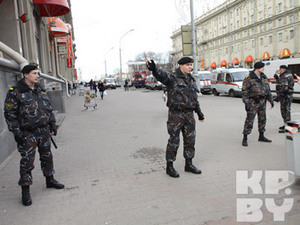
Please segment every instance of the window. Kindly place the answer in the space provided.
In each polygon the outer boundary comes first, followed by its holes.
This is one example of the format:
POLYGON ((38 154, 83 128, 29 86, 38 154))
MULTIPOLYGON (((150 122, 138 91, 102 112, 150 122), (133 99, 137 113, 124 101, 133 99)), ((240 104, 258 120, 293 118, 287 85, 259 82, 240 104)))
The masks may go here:
POLYGON ((259 30, 260 28, 260 32, 263 32, 264 28, 263 30, 263 25, 260 25, 259 30))
POLYGON ((260 38, 260 44, 262 47, 264 42, 263 38, 260 38))
POLYGON ((236 12, 237 16, 239 16, 239 9, 237 9, 236 12))
POLYGON ((244 26, 248 25, 247 24, 247 18, 244 18, 244 26))
POLYGON ((255 48, 255 40, 252 40, 252 48, 255 48))
POLYGON ((247 42, 244 42, 244 48, 246 51, 247 47, 247 42))
POLYGON ((268 15, 271 16, 272 14, 272 8, 270 6, 268 9, 268 15))
POLYGON ((238 44, 238 53, 240 50, 240 44, 238 44))
POLYGON ((283 40, 283 33, 279 33, 278 36, 279 43, 280 42, 284 41, 283 40))
POLYGON ((226 54, 228 54, 228 47, 226 47, 226 54))
POLYGON ((279 3, 278 6, 278 12, 282 12, 282 3, 279 3))
POLYGON ((259 0, 259 5, 262 5, 262 0, 259 0))
POLYGON ((244 37, 247 37, 248 35, 248 31, 244 31, 244 37))
POLYGON ((273 22, 269 22, 269 30, 273 28, 273 22))
POLYGON ((253 11, 254 7, 254 1, 252 1, 251 4, 251 8, 253 11))
POLYGON ((283 25, 283 21, 284 20, 280 19, 278 21, 278 26, 282 26, 283 25))
POLYGON ((262 19, 263 18, 263 14, 261 10, 259 13, 259 19, 262 19))
POLYGON ((294 30, 290 30, 290 39, 293 39, 294 37, 294 30))
POLYGON ((295 5, 294 1, 295 0, 290 0, 290 7, 294 7, 294 3, 295 5))
POLYGON ((219 81, 223 81, 224 79, 224 74, 223 73, 219 73, 217 77, 218 82, 219 81))
POLYGON ((227 19, 227 15, 224 15, 224 21, 228 20, 227 19))
POLYGON ((233 23, 231 23, 230 25, 230 29, 232 32, 233 28, 233 23))
POLYGON ((294 15, 290 15, 289 17, 290 23, 291 23, 295 22, 294 15))
POLYGON ((272 44, 273 40, 272 35, 270 35, 269 38, 269 44, 272 44))
POLYGON ((228 72, 226 75, 226 82, 231 83, 233 81, 232 77, 228 72))
POLYGON ((251 30, 251 34, 254 35, 255 33, 255 28, 252 28, 251 30))
POLYGON ((252 23, 256 22, 255 21, 255 16, 253 14, 251 17, 252 23))
POLYGON ((237 23, 237 27, 238 29, 240 25, 238 24, 240 24, 238 20, 237 23))
POLYGON ((246 14, 247 11, 247 7, 248 6, 244 5, 243 9, 246 14))

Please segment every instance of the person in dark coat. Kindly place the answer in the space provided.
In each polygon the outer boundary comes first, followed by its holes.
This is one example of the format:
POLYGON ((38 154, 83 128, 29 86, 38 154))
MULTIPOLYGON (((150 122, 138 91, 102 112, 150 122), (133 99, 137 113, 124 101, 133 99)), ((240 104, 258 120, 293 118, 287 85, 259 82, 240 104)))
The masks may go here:
POLYGON ((54 172, 53 159, 51 149, 50 135, 57 135, 57 130, 56 121, 50 101, 46 93, 46 90, 38 83, 39 77, 39 71, 36 65, 27 65, 22 70, 23 76, 25 77, 18 81, 16 87, 10 88, 5 99, 4 114, 9 130, 13 133, 16 141, 18 150, 21 155, 20 168, 20 178, 18 183, 22 189, 22 199, 23 205, 28 206, 32 204, 29 188, 32 183, 32 171, 34 168, 34 162, 37 147, 40 155, 41 166, 43 173, 46 178, 46 187, 49 188, 63 189, 64 185, 55 180, 53 176, 54 172))
POLYGON ((104 95, 105 88, 104 85, 102 81, 99 81, 98 83, 98 87, 101 98, 103 101, 104 95))
POLYGON ((184 144, 185 172, 191 172, 195 174, 201 174, 201 170, 197 169, 192 163, 195 153, 195 141, 196 135, 195 126, 194 111, 196 112, 200 121, 204 122, 204 116, 200 109, 200 106, 198 100, 198 95, 199 91, 195 83, 195 79, 191 75, 193 59, 188 57, 183 57, 178 61, 179 67, 175 71, 170 74, 161 69, 157 69, 153 60, 149 61, 146 61, 146 65, 156 78, 167 87, 168 93, 167 107, 169 108, 167 126, 168 132, 170 136, 168 142, 166 152, 166 158, 167 164, 166 173, 170 176, 176 178, 180 176, 173 166, 173 163, 176 159, 177 152, 180 140, 180 131, 183 135, 184 144))

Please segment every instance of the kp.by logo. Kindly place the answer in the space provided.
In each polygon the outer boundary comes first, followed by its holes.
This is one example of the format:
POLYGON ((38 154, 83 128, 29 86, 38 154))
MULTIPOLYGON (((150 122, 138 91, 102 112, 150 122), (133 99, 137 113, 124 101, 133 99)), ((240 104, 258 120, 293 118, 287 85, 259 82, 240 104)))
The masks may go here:
MULTIPOLYGON (((284 190, 285 195, 291 195, 291 189, 287 187, 294 183, 295 179, 295 174, 290 171, 265 171, 265 188, 263 193, 263 188, 260 183, 262 179, 263 175, 263 171, 257 170, 252 172, 252 176, 250 178, 247 171, 236 171, 236 195, 249 195, 248 188, 252 190, 252 195, 278 195, 280 190, 284 190)), ((260 222, 263 218, 263 214, 261 208, 265 200, 265 206, 267 210, 273 214, 273 221, 285 221, 285 213, 289 212, 292 208, 294 203, 294 198, 284 198, 282 205, 277 205, 274 198, 261 196, 261 198, 237 198, 237 222, 260 222)))

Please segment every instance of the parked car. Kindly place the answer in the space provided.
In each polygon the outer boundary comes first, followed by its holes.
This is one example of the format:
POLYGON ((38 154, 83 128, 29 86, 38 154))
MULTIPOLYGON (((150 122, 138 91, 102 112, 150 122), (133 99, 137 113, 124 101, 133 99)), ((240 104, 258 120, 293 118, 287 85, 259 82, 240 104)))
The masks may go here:
POLYGON ((145 86, 148 90, 148 88, 152 90, 156 89, 157 90, 162 90, 162 83, 157 80, 153 75, 149 75, 146 79, 145 82, 145 86))
POLYGON ((212 71, 212 76, 211 83, 212 93, 216 96, 217 96, 221 93, 230 94, 228 95, 232 97, 236 96, 240 96, 242 91, 242 84, 245 77, 249 74, 249 70, 248 69, 240 68, 218 68, 212 71))
POLYGON ((133 85, 137 88, 144 87, 145 85, 145 81, 146 79, 144 75, 142 74, 135 74, 134 77, 133 85))
POLYGON ((206 71, 204 70, 202 71, 198 71, 198 74, 194 75, 193 75, 196 81, 197 88, 198 88, 201 93, 207 93, 211 92, 211 79, 212 73, 210 71, 206 71))
POLYGON ((116 83, 114 79, 115 78, 105 78, 103 84, 104 82, 104 85, 106 89, 111 88, 112 89, 116 89, 116 83))

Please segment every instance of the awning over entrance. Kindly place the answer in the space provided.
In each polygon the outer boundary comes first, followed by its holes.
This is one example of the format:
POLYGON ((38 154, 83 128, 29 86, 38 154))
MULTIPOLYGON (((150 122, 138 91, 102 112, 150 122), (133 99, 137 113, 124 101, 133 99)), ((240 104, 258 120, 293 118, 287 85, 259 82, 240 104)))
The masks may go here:
POLYGON ((63 37, 68 35, 69 34, 69 30, 65 23, 60 19, 59 18, 51 17, 49 18, 48 19, 48 27, 50 34, 54 37, 63 37))
POLYGON ((264 61, 266 61, 270 59, 270 56, 268 52, 266 52, 262 54, 261 59, 264 61))
POLYGON ((280 54, 280 58, 289 58, 290 57, 290 53, 289 49, 285 49, 281 51, 280 54))
POLYGON ((214 62, 211 64, 211 68, 216 68, 217 66, 215 62, 214 62))
POLYGON ((40 16, 45 17, 49 17, 60 16, 69 13, 70 9, 67 0, 33 0, 34 5, 35 4, 39 4, 40 14, 40 16))
POLYGON ((224 61, 221 61, 220 66, 222 67, 226 67, 227 65, 227 64, 226 60, 222 60, 224 61))
POLYGON ((245 62, 248 63, 253 62, 253 57, 250 55, 246 57, 245 62))

